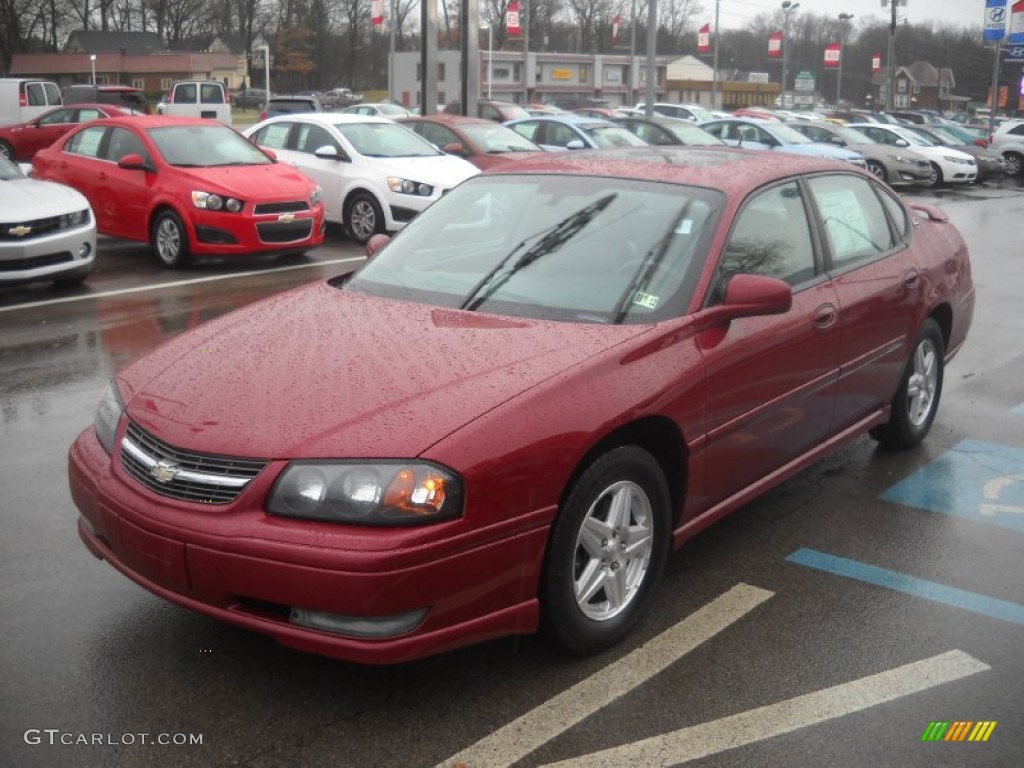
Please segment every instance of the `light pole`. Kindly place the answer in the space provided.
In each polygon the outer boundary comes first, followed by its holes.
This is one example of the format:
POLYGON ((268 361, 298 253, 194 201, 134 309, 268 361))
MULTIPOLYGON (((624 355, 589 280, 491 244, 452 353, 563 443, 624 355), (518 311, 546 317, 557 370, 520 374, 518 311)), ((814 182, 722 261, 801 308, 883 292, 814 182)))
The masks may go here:
POLYGON ((90 54, 91 69, 92 77, 91 83, 94 87, 96 84, 96 54, 90 54))
POLYGON ((836 101, 836 107, 839 109, 840 105, 842 78, 842 67, 845 44, 845 39, 846 23, 854 18, 854 14, 843 13, 838 14, 839 24, 839 42, 840 46, 838 66, 836 101))
POLYGON ((492 95, 492 89, 491 84, 493 68, 493 61, 492 57, 493 53, 493 25, 488 23, 486 28, 488 32, 487 63, 486 81, 487 83, 487 99, 491 101, 492 95))
POLYGON ((265 82, 266 98, 268 101, 272 94, 270 79, 270 45, 261 45, 256 47, 263 51, 264 56, 265 82))
POLYGON ((789 43, 789 25, 790 13, 800 7, 800 3, 789 0, 784 0, 781 5, 784 17, 783 32, 783 50, 782 77, 780 101, 780 107, 784 110, 786 107, 787 71, 788 65, 789 43))

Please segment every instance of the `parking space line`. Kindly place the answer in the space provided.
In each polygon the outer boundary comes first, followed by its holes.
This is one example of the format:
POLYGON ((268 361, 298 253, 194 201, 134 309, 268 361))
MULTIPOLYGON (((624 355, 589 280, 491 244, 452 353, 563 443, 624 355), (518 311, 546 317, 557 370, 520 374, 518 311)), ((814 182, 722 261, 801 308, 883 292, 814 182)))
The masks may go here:
POLYGON ((990 666, 959 650, 954 650, 933 657, 784 701, 606 750, 548 765, 543 768, 617 768, 621 766, 643 766, 647 768, 674 766, 831 720, 988 670, 990 666))
POLYGON ((363 260, 365 256, 358 256, 301 264, 211 276, 115 290, 64 297, 0 307, 0 312, 3 312, 91 300, 123 295, 146 292, 216 281, 318 267, 363 260))
POLYGON ((741 583, 640 647, 441 763, 437 768, 447 768, 461 764, 474 768, 511 765, 554 738, 657 674, 689 652, 725 629, 772 596, 772 592, 741 583))
POLYGON ((1024 625, 1024 606, 1014 603, 949 586, 871 565, 802 547, 787 557, 787 561, 848 578, 883 587, 928 600, 1016 624, 1024 625))

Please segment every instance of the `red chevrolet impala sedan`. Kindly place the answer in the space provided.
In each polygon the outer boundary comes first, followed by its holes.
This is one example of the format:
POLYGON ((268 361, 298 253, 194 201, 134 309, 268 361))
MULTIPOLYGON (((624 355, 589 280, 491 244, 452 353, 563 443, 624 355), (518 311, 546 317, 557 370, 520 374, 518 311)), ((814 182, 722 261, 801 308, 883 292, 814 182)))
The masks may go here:
POLYGON ((966 244, 939 209, 904 202, 869 174, 848 164, 722 148, 650 148, 542 155, 469 179, 440 200, 391 241, 377 235, 361 270, 275 296, 176 337, 115 374, 89 427, 70 450, 70 484, 85 545, 128 577, 171 602, 272 636, 288 646, 361 662, 398 662, 541 626, 570 650, 593 653, 623 639, 649 602, 670 551, 705 527, 840 445, 868 431, 886 446, 912 448, 925 437, 937 413, 945 365, 966 340, 975 297, 966 244))
POLYGON ((279 163, 230 128, 212 120, 139 115, 88 123, 34 155, 33 168, 37 178, 63 183, 80 191, 91 203, 100 234, 149 243, 160 263, 169 268, 184 268, 195 256, 264 253, 301 253, 323 243, 325 225, 321 187, 293 167, 279 163))

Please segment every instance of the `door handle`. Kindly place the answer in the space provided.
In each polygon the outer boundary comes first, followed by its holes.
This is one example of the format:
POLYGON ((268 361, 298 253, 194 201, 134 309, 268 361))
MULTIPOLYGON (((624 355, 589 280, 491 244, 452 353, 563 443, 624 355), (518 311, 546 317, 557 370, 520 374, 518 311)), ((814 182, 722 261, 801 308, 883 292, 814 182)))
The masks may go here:
POLYGON ((825 330, 831 328, 836 324, 838 311, 834 304, 829 303, 818 306, 814 311, 812 316, 815 327, 820 330, 825 330))
POLYGON ((920 274, 917 269, 911 269, 904 275, 903 282, 905 287, 910 288, 916 287, 920 278, 920 274))

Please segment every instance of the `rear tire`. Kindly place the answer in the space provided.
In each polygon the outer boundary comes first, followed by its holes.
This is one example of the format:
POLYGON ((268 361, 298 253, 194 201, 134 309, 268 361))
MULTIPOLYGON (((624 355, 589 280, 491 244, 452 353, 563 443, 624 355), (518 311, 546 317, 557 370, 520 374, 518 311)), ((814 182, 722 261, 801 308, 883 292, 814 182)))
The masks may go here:
POLYGON ((561 646, 578 653, 594 653, 615 645, 629 633, 648 604, 665 565, 670 544, 670 497, 666 480, 655 458, 636 445, 614 449, 594 461, 576 481, 553 526, 541 587, 541 596, 544 628, 561 646))
POLYGON ((930 430, 938 408, 944 375, 944 340, 940 329, 935 320, 928 318, 922 326, 905 367, 898 390, 892 402, 890 421, 871 430, 870 435, 886 448, 899 449, 913 448, 920 444, 930 430))
POLYGON ((4 157, 12 162, 16 162, 12 146, 7 141, 0 140, 0 156, 4 157))

